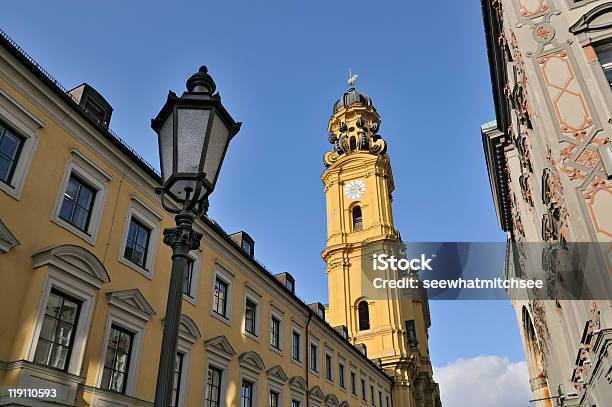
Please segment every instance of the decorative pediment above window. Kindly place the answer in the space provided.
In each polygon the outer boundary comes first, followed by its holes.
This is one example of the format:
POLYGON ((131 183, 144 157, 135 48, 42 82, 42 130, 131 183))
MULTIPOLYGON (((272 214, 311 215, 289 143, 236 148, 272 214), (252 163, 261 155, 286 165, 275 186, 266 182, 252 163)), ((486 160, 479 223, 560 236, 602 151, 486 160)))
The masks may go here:
MULTIPOLYGON (((179 322, 179 338, 183 339, 189 342, 189 343, 194 344, 201 336, 200 330, 192 319, 185 314, 181 314, 179 322)), ((165 317, 161 319, 162 326, 164 323, 165 317)))
POLYGON ((318 385, 314 385, 316 386, 312 387, 309 393, 309 395, 312 399, 320 401, 324 399, 325 396, 321 389, 318 385))
POLYGON ((260 374, 265 368, 264 362, 256 352, 250 351, 242 353, 239 357, 240 366, 245 369, 249 370, 256 374, 260 374))
POLYGON ((346 401, 342 401, 339 406, 340 407, 349 407, 349 403, 346 401))
POLYGON ((304 394, 308 392, 308 390, 307 385, 303 377, 298 376, 293 376, 289 381, 290 386, 292 390, 300 392, 304 394))
POLYGON ((333 394, 329 394, 325 397, 325 401, 326 407, 338 407, 339 405, 339 401, 337 397, 333 394))
POLYGON ((569 31, 575 34, 592 31, 597 31, 606 30, 612 27, 612 3, 608 2, 600 5, 585 13, 575 24, 570 27, 569 31))
POLYGON ((205 341, 205 346, 207 351, 211 352, 223 358, 228 360, 237 354, 225 336, 218 336, 205 341))
POLYGON ((197 339, 201 337, 201 334, 196 324, 191 318, 186 315, 182 314, 180 318, 179 327, 179 336, 185 339, 193 344, 197 339))
POLYGON ((116 291, 108 292, 106 295, 108 303, 121 309, 145 321, 149 321, 151 317, 156 314, 154 310, 142 294, 138 289, 129 289, 131 290, 116 291))
POLYGON ((10 249, 20 244, 20 243, 4 223, 0 219, 0 253, 9 253, 10 249))
POLYGON ((283 384, 288 381, 288 377, 280 365, 276 365, 266 371, 268 379, 276 382, 280 384, 283 384))
POLYGON ((32 264, 35 269, 44 266, 50 266, 67 273, 99 289, 104 284, 110 282, 110 278, 105 268, 95 255, 84 248, 76 245, 62 245, 49 247, 32 253, 32 264))

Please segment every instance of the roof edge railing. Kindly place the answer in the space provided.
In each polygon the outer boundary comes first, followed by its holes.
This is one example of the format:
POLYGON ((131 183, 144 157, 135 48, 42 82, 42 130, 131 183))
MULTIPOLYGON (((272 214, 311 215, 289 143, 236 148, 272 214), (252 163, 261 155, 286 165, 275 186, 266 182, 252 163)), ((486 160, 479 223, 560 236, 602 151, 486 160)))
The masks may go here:
POLYGON ((124 140, 115 132, 111 129, 105 127, 94 118, 83 108, 79 104, 76 98, 70 94, 68 90, 31 56, 20 46, 5 32, 0 27, 0 36, 9 43, 14 49, 55 86, 74 103, 74 106, 91 118, 94 122, 125 148, 154 173, 161 178, 161 173, 138 153, 124 140))

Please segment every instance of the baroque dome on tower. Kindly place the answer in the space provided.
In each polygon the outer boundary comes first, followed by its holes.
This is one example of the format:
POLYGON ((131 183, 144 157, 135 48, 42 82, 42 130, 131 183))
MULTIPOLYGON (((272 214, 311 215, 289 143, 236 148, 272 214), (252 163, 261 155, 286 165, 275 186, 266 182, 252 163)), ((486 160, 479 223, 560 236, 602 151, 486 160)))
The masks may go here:
POLYGON ((328 140, 332 146, 332 150, 324 154, 324 166, 329 166, 345 155, 357 153, 364 153, 385 156, 387 145, 378 132, 380 127, 380 118, 369 95, 364 92, 357 90, 350 81, 350 88, 333 104, 333 112, 328 124, 328 140))

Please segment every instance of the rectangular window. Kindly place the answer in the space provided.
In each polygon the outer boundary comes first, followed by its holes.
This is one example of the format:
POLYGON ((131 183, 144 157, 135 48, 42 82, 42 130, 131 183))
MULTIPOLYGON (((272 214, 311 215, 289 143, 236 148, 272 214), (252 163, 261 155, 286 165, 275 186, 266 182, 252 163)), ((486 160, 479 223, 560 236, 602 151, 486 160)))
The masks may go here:
POLYGON ((108 342, 104 365, 101 387, 105 389, 117 392, 124 393, 129 369, 129 363, 132 349, 133 333, 115 325, 112 325, 108 342))
POLYGON ((279 407, 279 393, 272 390, 270 390, 269 399, 269 407, 279 407))
POLYGON ((275 348, 276 349, 280 349, 280 321, 277 317, 272 317, 271 320, 271 346, 275 348))
POLYGON ((326 376, 327 380, 333 381, 332 366, 332 357, 331 355, 326 353, 325 356, 325 362, 326 376))
POLYGON ((352 372, 350 373, 351 385, 351 390, 353 395, 357 395, 356 376, 355 372, 350 371, 352 372))
POLYGON ((245 331, 250 333, 256 336, 256 315, 257 305, 252 301, 247 299, 245 305, 245 331))
POLYGON ((386 401, 385 405, 386 407, 390 407, 390 403, 389 398, 390 397, 386 396, 386 401))
POLYGON ((252 255, 252 247, 250 243, 245 240, 243 240, 242 243, 242 248, 247 254, 252 255))
POLYGON ((192 294, 192 288, 193 270, 195 262, 192 258, 188 258, 188 266, 184 276, 183 293, 191 298, 192 294))
POLYGON ((374 385, 371 385, 370 388, 370 400, 373 406, 375 406, 375 394, 374 385))
POLYGON ((339 363, 338 374, 339 380, 339 384, 341 388, 345 388, 345 367, 343 363, 341 362, 339 363))
POLYGON ((312 343, 311 342, 310 349, 310 366, 313 371, 317 372, 319 371, 318 366, 318 348, 316 344, 312 343))
POLYGON ((133 217, 132 217, 125 247, 124 257, 140 267, 144 268, 146 263, 149 241, 151 230, 133 217))
POLYGON ((24 139, 17 135, 7 128, 4 124, 0 122, 0 181, 10 185, 24 142, 24 139))
POLYGON ((383 407, 383 400, 382 391, 379 390, 378 394, 379 396, 379 406, 382 407, 383 407))
POLYGON ((301 361, 300 348, 300 340, 301 335, 297 332, 293 331, 292 336, 292 358, 297 361, 301 361))
POLYGON ((253 405, 253 390, 254 386, 253 383, 246 380, 242 380, 241 393, 241 407, 252 407, 253 405))
POLYGON ((301 405, 300 401, 294 400, 292 400, 291 407, 300 407, 301 405))
POLYGON ((293 280, 289 278, 287 278, 285 282, 285 285, 293 294, 295 289, 295 284, 293 280))
POLYGON ((65 371, 68 367, 74 341, 81 304, 80 302, 58 291, 52 289, 49 295, 34 358, 34 362, 65 371))
POLYGON ((175 361, 175 370, 174 374, 172 396, 171 403, 171 407, 175 407, 179 405, 180 389, 182 377, 182 371, 183 361, 184 355, 181 353, 177 353, 175 361))
POLYGON ((215 282, 214 294, 213 301, 213 311, 221 316, 226 317, 227 303, 228 288, 228 284, 221 280, 217 278, 215 282))
POLYGON ((96 191, 80 179, 74 175, 71 175, 65 191, 59 215, 59 217, 82 231, 87 233, 94 203, 96 191))
POLYGON ((367 400, 366 388, 366 384, 364 379, 361 379, 361 386, 362 398, 364 401, 367 400))
POLYGON ((597 46, 595 50, 599 61, 605 74, 609 84, 612 86, 612 43, 608 43, 600 46, 597 46))
POLYGON ((212 366, 208 368, 207 376, 206 393, 206 407, 221 407, 221 389, 222 371, 212 366))
POLYGON ((85 112, 96 121, 101 124, 104 124, 105 112, 103 108, 97 103, 88 96, 85 101, 84 108, 85 112))

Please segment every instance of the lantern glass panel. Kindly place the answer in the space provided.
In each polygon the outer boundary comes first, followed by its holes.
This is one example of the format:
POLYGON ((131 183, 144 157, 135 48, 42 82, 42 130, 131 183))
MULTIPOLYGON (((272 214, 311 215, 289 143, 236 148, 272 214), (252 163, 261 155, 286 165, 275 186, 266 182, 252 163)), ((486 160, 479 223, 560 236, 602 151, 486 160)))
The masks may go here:
POLYGON ((188 108, 177 108, 177 115, 178 124, 177 131, 177 172, 182 173, 198 174, 200 171, 200 163, 202 158, 203 148, 206 132, 210 116, 210 110, 206 109, 188 108))
POLYGON ((159 141, 162 177, 165 183, 173 172, 173 149, 174 151, 173 134, 174 116, 171 112, 170 114, 163 124, 159 132, 159 141))
POLYGON ((229 142, 231 133, 229 128, 219 115, 215 112, 215 117, 213 122, 207 151, 204 163, 204 171, 207 181, 214 187, 219 170, 221 166, 225 151, 229 142))

